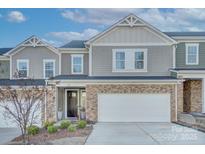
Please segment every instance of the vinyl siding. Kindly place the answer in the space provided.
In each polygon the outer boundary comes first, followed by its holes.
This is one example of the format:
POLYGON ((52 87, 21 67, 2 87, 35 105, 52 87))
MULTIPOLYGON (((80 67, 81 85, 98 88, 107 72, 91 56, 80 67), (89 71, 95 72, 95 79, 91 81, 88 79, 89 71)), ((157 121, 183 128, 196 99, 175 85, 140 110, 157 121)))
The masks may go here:
POLYGON ((169 68, 172 68, 173 58, 173 50, 172 46, 155 46, 141 47, 143 46, 137 47, 138 46, 133 47, 129 47, 123 46, 124 47, 112 46, 94 46, 92 50, 92 75, 95 76, 133 76, 137 75, 140 76, 168 76, 170 75, 169 68), (127 73, 112 72, 112 49, 117 49, 115 48, 120 48, 124 49, 129 48, 146 48, 147 50, 147 72, 125 72, 127 73))
POLYGON ((0 63, 0 79, 9 79, 10 75, 10 64, 9 60, 1 60, 0 63))
POLYGON ((155 34, 157 33, 152 31, 154 30, 148 30, 148 28, 146 27, 116 27, 111 31, 106 34, 94 42, 97 44, 100 43, 100 44, 105 43, 141 43, 165 43, 168 41, 166 41, 160 37, 159 38, 159 34, 155 34), (150 32, 151 31, 153 32, 150 32))
MULTIPOLYGON (((61 60, 62 66, 61 64, 62 68, 61 71, 63 72, 60 74, 65 75, 71 75, 71 53, 62 53, 61 58, 63 59, 61 60)), ((87 75, 88 73, 89 66, 88 53, 85 53, 83 57, 84 58, 83 61, 84 63, 83 74, 87 75)))
POLYGON ((187 43, 180 43, 177 45, 176 52, 176 67, 179 68, 205 68, 205 42, 200 42, 199 45, 199 65, 186 65, 186 46, 185 44, 187 43))
POLYGON ((28 59, 29 61, 29 77, 36 79, 43 79, 43 59, 54 59, 55 61, 55 67, 56 65, 55 72, 57 76, 59 73, 59 56, 55 53, 49 50, 48 48, 44 47, 26 47, 26 48, 12 56, 12 74, 14 74, 17 68, 17 59, 28 59))

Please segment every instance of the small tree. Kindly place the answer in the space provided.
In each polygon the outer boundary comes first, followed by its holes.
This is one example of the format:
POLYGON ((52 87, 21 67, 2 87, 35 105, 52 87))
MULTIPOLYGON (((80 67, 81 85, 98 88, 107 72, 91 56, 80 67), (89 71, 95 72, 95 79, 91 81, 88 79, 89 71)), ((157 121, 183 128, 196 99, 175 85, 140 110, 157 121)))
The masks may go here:
POLYGON ((25 136, 27 136, 27 127, 32 125, 33 124, 37 123, 37 119, 39 119, 40 113, 39 115, 39 111, 44 102, 45 94, 47 89, 43 86, 38 86, 33 79, 19 79, 17 82, 21 83, 20 86, 12 87, 8 86, 0 88, 0 107, 4 108, 6 118, 11 119, 16 123, 19 128, 20 128, 24 145, 29 139, 25 136))

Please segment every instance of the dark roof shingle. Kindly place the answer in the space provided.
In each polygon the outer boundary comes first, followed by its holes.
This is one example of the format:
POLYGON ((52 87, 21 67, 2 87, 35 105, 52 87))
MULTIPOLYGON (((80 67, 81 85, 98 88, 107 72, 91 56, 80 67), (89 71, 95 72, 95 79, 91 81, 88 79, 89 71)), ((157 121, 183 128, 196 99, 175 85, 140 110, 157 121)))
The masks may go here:
POLYGON ((0 48, 0 55, 2 55, 8 52, 12 49, 14 48, 0 48))
POLYGON ((72 40, 72 41, 60 47, 61 48, 85 48, 85 44, 83 44, 87 41, 85 40, 72 40))
POLYGON ((43 79, 0 79, 0 86, 41 86, 45 85, 45 80, 43 79))
POLYGON ((205 36, 205 32, 164 32, 165 34, 171 37, 178 36, 205 36))

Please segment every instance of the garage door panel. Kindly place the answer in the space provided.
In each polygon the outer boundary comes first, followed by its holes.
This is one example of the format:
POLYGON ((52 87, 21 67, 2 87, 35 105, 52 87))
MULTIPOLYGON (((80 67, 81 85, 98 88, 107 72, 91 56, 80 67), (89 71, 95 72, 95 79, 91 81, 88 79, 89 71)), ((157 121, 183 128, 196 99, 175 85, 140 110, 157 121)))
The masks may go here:
POLYGON ((170 122, 170 95, 168 94, 99 94, 98 97, 98 121, 105 122, 170 122))

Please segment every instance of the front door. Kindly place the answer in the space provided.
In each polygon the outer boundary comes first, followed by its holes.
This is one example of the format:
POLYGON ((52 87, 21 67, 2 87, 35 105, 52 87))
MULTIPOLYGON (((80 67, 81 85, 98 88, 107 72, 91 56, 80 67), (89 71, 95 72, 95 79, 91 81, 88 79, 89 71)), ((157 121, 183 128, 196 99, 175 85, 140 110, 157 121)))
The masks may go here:
POLYGON ((78 99, 78 95, 77 97, 78 93, 77 91, 67 91, 67 103, 66 101, 67 105, 67 117, 77 117, 78 115, 77 116, 78 111, 77 107, 78 105, 77 106, 78 99))

